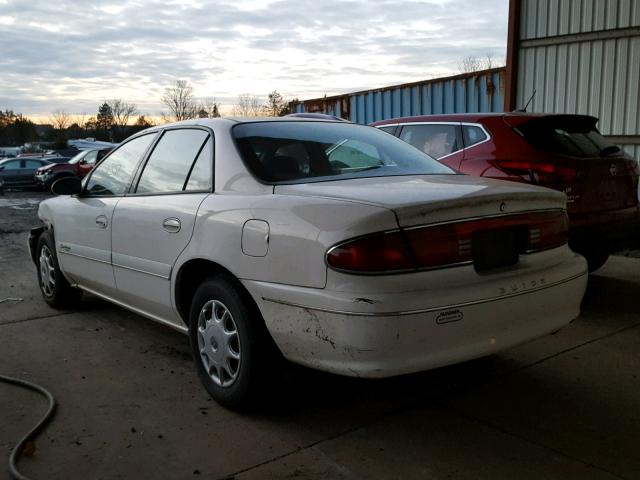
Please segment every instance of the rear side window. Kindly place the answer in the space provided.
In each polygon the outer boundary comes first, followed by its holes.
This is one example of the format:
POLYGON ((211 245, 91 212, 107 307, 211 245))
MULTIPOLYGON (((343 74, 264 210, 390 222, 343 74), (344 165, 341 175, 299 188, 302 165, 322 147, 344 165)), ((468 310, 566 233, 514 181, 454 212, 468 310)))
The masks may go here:
POLYGON ((480 143, 488 138, 486 134, 483 129, 477 126, 469 125, 462 125, 464 143, 465 147, 469 147, 480 143))
POLYGON ((595 127, 595 119, 590 117, 565 117, 557 118, 551 117, 532 121, 518 127, 518 129, 529 143, 539 149, 570 156, 586 158, 600 157, 620 153, 620 148, 607 141, 595 127))
POLYGON ((207 131, 196 129, 167 130, 156 145, 145 166, 137 186, 136 193, 158 193, 179 192, 185 188, 189 174, 209 135, 207 131))
POLYGON ((189 176, 185 190, 190 191, 202 191, 211 189, 212 173, 213 143, 211 138, 209 138, 204 146, 201 150, 196 160, 189 176))
POLYGON ((156 135, 155 133, 151 133, 134 138, 117 149, 99 165, 94 169, 86 184, 85 191, 88 195, 105 196, 115 196, 124 195, 127 191, 138 163, 156 135))
POLYGON ((37 160, 26 160, 25 164, 25 168, 30 169, 35 169, 40 167, 44 164, 43 163, 37 160))
POLYGON ((400 138, 404 141, 410 144, 431 156, 438 159, 461 149, 462 147, 459 142, 457 133, 458 125, 441 124, 432 124, 428 125, 413 125, 403 126, 400 138))

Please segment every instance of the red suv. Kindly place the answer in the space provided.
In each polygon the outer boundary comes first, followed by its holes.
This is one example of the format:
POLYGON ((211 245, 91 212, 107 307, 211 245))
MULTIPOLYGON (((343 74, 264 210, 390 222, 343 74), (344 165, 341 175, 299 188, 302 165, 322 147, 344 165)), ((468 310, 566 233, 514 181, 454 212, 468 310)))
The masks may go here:
POLYGON ((35 176, 36 182, 47 190, 50 190, 51 186, 57 179, 70 176, 75 176, 81 178, 87 175, 100 160, 113 149, 110 148, 102 149, 84 150, 74 156, 67 162, 48 165, 37 170, 35 176))
POLYGON ((492 114, 460 114, 408 117, 372 123, 377 127, 402 139, 454 169, 466 174, 536 184, 564 192, 567 196, 567 205, 570 221, 570 244, 573 249, 587 258, 591 272, 605 264, 610 253, 618 249, 632 246, 640 237, 640 219, 638 181, 639 171, 637 162, 603 137, 596 128, 598 119, 592 116, 520 113, 515 112, 492 114))

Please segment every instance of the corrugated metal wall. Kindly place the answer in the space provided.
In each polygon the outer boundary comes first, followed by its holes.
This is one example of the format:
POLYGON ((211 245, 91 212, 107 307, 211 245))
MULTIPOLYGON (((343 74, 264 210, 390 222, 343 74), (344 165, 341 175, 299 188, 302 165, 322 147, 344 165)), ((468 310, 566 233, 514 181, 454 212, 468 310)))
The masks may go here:
POLYGON ((535 89, 536 93, 528 111, 588 114, 599 117, 599 129, 640 161, 640 0, 522 0, 520 14, 520 26, 516 96, 516 107, 523 107, 535 89))
POLYGON ((505 68, 499 68, 456 76, 353 93, 339 96, 320 98, 293 103, 293 111, 298 113, 307 112, 316 112, 334 115, 362 124, 367 124, 375 121, 404 116, 451 113, 478 112, 491 112, 502 111, 504 102, 504 84, 505 68))

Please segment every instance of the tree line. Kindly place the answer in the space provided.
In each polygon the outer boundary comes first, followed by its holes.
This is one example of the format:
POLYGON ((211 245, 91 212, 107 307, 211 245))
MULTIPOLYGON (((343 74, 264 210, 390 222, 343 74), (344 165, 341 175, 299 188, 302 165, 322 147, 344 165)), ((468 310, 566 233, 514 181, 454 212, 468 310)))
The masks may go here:
MULTIPOLYGON (((141 130, 155 125, 149 116, 140 113, 136 105, 121 99, 104 100, 99 106, 95 115, 89 116, 87 114, 73 115, 64 110, 56 110, 50 114, 47 125, 41 127, 22 115, 9 110, 0 111, 0 146, 19 146, 29 142, 40 141, 52 142, 55 149, 63 149, 67 147, 67 140, 78 138, 90 138, 117 143, 141 130)), ((160 101, 167 111, 161 113, 162 122, 170 122, 198 118, 213 118, 220 117, 219 104, 214 97, 196 98, 192 86, 185 80, 179 80, 165 89, 160 101)), ((261 101, 258 96, 250 94, 241 94, 231 109, 232 116, 250 117, 255 116, 282 116, 290 113, 289 103, 277 90, 268 93, 266 101, 261 101)))

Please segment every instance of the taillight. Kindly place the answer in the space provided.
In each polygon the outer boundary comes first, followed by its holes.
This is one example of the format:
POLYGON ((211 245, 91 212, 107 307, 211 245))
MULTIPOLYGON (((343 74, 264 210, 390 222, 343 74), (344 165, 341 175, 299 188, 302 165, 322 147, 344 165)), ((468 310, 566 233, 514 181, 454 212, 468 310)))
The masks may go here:
POLYGON ((356 273, 386 273, 414 271, 469 263, 480 259, 473 257, 479 255, 474 249, 474 238, 476 233, 483 232, 508 232, 515 243, 513 247, 520 254, 533 253, 561 246, 567 243, 568 221, 566 213, 561 211, 509 215, 456 222, 430 226, 416 227, 365 236, 338 245, 328 250, 326 258, 329 266, 338 270, 356 273))
POLYGON ((521 176, 534 183, 542 184, 562 182, 560 183, 567 183, 575 181, 578 173, 578 169, 568 166, 564 166, 542 161, 522 161, 496 160, 494 163, 497 168, 507 173, 521 176))

